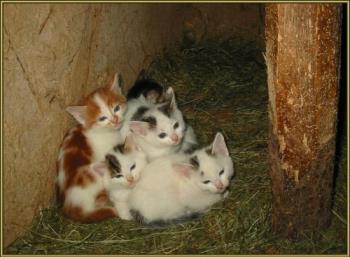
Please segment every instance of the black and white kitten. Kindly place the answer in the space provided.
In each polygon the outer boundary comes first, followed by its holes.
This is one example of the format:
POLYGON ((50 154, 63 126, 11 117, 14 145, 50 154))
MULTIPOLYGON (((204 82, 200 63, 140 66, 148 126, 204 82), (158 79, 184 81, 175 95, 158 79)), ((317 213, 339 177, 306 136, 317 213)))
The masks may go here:
POLYGON ((161 85, 154 81, 150 82, 147 78, 136 82, 134 86, 129 92, 133 92, 131 96, 139 96, 136 98, 130 98, 128 102, 127 112, 125 116, 125 125, 122 129, 122 135, 126 135, 131 131, 136 135, 135 140, 138 146, 146 153, 149 160, 151 160, 166 155, 191 149, 197 142, 193 129, 185 123, 182 113, 177 106, 175 95, 173 90, 170 86, 166 91, 159 94, 161 85), (136 86, 139 90, 132 91, 136 86), (144 89, 142 92, 142 86, 144 89), (153 88, 159 88, 156 90, 153 88))

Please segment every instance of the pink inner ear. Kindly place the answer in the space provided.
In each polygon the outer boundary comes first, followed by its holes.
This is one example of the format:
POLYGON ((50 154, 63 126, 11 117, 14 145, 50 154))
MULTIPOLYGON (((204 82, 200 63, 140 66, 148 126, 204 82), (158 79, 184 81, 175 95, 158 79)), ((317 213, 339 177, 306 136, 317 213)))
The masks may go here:
POLYGON ((172 165, 174 166, 173 167, 178 174, 182 177, 189 178, 191 174, 191 170, 192 166, 190 164, 184 163, 176 163, 172 165))
POLYGON ((70 106, 66 108, 66 111, 70 113, 80 124, 85 125, 85 119, 86 111, 87 107, 85 106, 70 106))
POLYGON ((126 138, 125 141, 124 145, 125 147, 126 148, 134 150, 136 149, 136 144, 134 140, 134 137, 132 133, 129 133, 126 138))
POLYGON ((91 164, 91 170, 96 174, 100 176, 104 176, 105 174, 109 172, 109 170, 107 166, 104 162, 97 162, 99 163, 95 163, 91 164))
POLYGON ((212 149, 212 153, 217 154, 228 156, 229 156, 229 153, 226 145, 224 139, 223 135, 221 133, 217 133, 213 143, 212 149))
POLYGON ((129 121, 129 126, 132 132, 133 132, 139 135, 146 136, 147 134, 148 127, 148 123, 144 122, 135 121, 131 121, 130 123, 129 121))
POLYGON ((122 92, 120 85, 120 77, 119 73, 115 73, 113 82, 112 83, 110 87, 110 90, 115 92, 121 94, 122 92))

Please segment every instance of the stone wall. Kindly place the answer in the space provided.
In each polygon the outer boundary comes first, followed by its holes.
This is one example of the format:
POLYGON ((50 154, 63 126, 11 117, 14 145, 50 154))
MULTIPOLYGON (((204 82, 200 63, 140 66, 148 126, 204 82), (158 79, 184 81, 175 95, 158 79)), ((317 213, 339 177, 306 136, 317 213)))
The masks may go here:
POLYGON ((212 34, 225 36, 237 33, 243 21, 245 31, 250 27, 251 34, 259 38, 259 32, 254 25, 259 19, 259 9, 256 5, 246 6, 246 11, 240 14, 243 5, 213 5, 213 9, 207 4, 38 4, 17 4, 4 3, 4 22, 3 26, 4 40, 3 48, 4 52, 3 80, 4 92, 4 146, 3 195, 4 247, 9 244, 29 227, 34 217, 41 209, 49 206, 53 202, 55 174, 55 163, 59 145, 67 129, 74 124, 73 119, 64 111, 67 106, 79 103, 84 96, 107 81, 116 70, 123 75, 125 85, 129 85, 135 78, 140 69, 149 65, 153 58, 165 48, 182 39, 183 32, 194 30, 199 39, 212 34), (253 19, 244 21, 248 13, 253 19))

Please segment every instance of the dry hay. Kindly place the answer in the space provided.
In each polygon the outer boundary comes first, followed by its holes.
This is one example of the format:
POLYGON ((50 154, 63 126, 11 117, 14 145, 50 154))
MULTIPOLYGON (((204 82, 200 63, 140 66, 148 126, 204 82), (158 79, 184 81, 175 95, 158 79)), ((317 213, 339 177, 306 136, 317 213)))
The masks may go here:
POLYGON ((253 42, 246 42, 236 39, 228 40, 209 40, 193 45, 181 45, 174 49, 170 49, 154 61, 149 70, 152 77, 169 86, 173 86, 177 94, 179 105, 189 122, 194 128, 202 144, 209 144, 217 131, 223 131, 235 164, 236 174, 231 187, 231 193, 225 201, 214 206, 210 212, 199 219, 180 225, 167 228, 157 229, 141 226, 132 221, 112 220, 96 224, 78 224, 65 219, 55 207, 42 211, 29 232, 5 250, 7 254, 188 254, 240 254, 265 253, 269 254, 296 253, 312 254, 333 253, 346 253, 346 137, 342 139, 342 147, 337 158, 338 176, 332 223, 329 229, 313 234, 306 234, 298 241, 281 240, 270 232, 271 197, 267 145, 267 106, 266 73, 261 50, 257 48, 253 42))

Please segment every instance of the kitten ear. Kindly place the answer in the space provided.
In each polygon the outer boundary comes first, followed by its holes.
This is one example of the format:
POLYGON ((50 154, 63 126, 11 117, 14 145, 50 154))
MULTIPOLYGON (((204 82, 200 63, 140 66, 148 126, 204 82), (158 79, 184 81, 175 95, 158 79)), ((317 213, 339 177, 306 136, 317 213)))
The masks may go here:
POLYGON ((219 132, 218 132, 215 137, 214 142, 213 140, 212 150, 212 154, 217 154, 227 156, 229 156, 229 152, 225 143, 225 141, 223 135, 219 132))
POLYGON ((118 73, 119 72, 115 73, 113 82, 112 83, 110 87, 110 90, 116 93, 121 94, 122 94, 121 83, 122 83, 120 74, 118 73))
POLYGON ((155 90, 151 90, 147 93, 146 98, 146 99, 152 103, 155 103, 153 104, 157 103, 157 101, 159 97, 159 93, 155 90))
POLYGON ((146 70, 144 69, 142 69, 138 75, 136 81, 144 80, 148 78, 147 77, 146 70))
POLYGON ((169 87, 166 92, 166 100, 167 98, 170 102, 170 108, 173 110, 178 107, 177 106, 177 105, 174 91, 172 87, 169 87))
POLYGON ((66 108, 66 111, 70 113, 78 122, 84 126, 85 124, 85 118, 87 106, 70 106, 66 108))
POLYGON ((140 149, 137 145, 135 141, 134 136, 132 133, 129 133, 126 138, 124 144, 124 149, 125 149, 129 150, 134 151, 134 150, 139 151, 140 149))
POLYGON ((149 124, 148 122, 136 121, 130 121, 129 123, 129 127, 131 131, 132 132, 138 135, 145 136, 146 136, 149 128, 149 124))
POLYGON ((197 170, 199 167, 199 160, 196 154, 195 156, 191 157, 190 160, 190 164, 192 165, 193 169, 197 170))
POLYGON ((185 163, 174 163, 172 165, 175 171, 182 177, 189 178, 191 174, 192 168, 193 168, 191 164, 185 163))
POLYGON ((109 173, 109 170, 107 164, 104 162, 95 162, 90 165, 90 169, 91 171, 99 176, 103 177, 105 174, 109 173))

